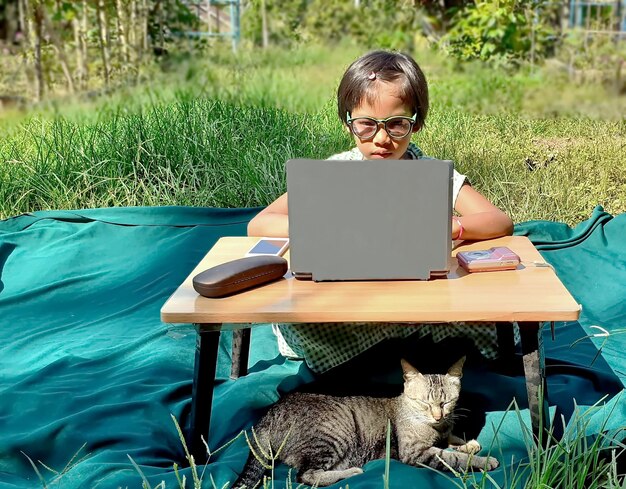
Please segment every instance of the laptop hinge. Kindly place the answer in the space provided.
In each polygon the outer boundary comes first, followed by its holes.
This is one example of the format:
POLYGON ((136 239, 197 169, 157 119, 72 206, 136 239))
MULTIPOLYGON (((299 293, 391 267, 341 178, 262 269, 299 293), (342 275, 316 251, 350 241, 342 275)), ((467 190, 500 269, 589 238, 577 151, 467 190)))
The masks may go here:
POLYGON ((295 272, 294 275, 295 278, 299 280, 312 280, 312 273, 308 272, 295 272))
POLYGON ((430 274, 430 279, 440 278, 444 278, 448 276, 449 270, 443 271, 445 270, 440 270, 442 271, 431 271, 430 274))

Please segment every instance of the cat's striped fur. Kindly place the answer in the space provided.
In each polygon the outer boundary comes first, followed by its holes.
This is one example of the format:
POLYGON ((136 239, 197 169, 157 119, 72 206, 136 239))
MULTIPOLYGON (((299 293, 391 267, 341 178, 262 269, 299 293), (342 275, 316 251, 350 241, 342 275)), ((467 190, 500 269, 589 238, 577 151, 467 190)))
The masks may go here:
POLYGON ((277 459, 296 468, 298 481, 308 484, 329 485, 347 477, 362 473, 361 467, 368 461, 385 457, 385 446, 387 430, 387 419, 391 419, 391 456, 405 463, 418 466, 422 464, 441 470, 485 469, 493 471, 499 464, 495 458, 475 455, 482 447, 474 440, 466 442, 453 435, 454 410, 460 391, 460 380, 465 357, 451 367, 446 374, 422 374, 403 359, 404 381, 404 392, 396 398, 342 397, 305 393, 290 394, 273 406, 254 428, 255 436, 249 436, 251 447, 257 456, 251 452, 242 473, 232 488, 254 488, 266 470, 257 458, 263 454, 276 453, 284 443, 277 459))

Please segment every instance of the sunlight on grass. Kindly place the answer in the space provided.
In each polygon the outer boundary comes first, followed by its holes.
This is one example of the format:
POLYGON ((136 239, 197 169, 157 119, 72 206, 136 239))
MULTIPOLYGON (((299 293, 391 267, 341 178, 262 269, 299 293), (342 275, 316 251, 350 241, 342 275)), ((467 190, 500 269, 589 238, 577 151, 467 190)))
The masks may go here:
MULTIPOLYGON (((74 101, 57 99, 15 120, 0 123, 0 218, 35 210, 146 205, 180 205, 238 207, 266 205, 285 191, 284 161, 293 157, 324 158, 352 147, 335 112, 335 89, 346 66, 364 50, 346 42, 337 49, 310 47, 297 50, 242 51, 236 56, 220 49, 203 59, 184 59, 156 64, 150 80, 92 100, 74 101)), ((457 170, 468 175, 472 184, 510 214, 516 222, 532 219, 550 219, 574 224, 587 218, 598 203, 613 215, 626 211, 626 172, 623 148, 626 143, 626 127, 622 119, 624 99, 611 98, 601 88, 569 85, 563 77, 545 72, 511 74, 474 64, 459 65, 427 49, 415 54, 430 80, 431 110, 425 129, 413 139, 430 156, 455 160, 457 170), (590 103, 603 112, 605 120, 581 116, 579 111, 590 103), (578 104, 558 109, 568 97, 577 99, 578 104)))

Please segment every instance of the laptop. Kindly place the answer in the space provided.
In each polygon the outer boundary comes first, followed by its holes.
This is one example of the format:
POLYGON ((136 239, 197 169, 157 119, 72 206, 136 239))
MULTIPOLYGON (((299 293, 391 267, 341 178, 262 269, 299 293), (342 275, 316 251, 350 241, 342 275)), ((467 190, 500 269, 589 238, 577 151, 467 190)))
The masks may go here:
POLYGON ((326 160, 294 159, 286 162, 291 270, 297 279, 320 281, 383 280, 424 280, 444 275, 449 271, 451 251, 451 231, 453 162, 431 159, 378 161, 372 160, 326 160))

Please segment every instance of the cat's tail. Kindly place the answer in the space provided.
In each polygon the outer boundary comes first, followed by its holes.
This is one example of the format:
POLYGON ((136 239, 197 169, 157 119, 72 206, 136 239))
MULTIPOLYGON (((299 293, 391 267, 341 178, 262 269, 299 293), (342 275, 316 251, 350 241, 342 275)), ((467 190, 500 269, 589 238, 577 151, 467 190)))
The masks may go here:
POLYGON ((266 470, 262 464, 251 451, 241 474, 232 487, 232 489, 252 489, 257 487, 266 470))

